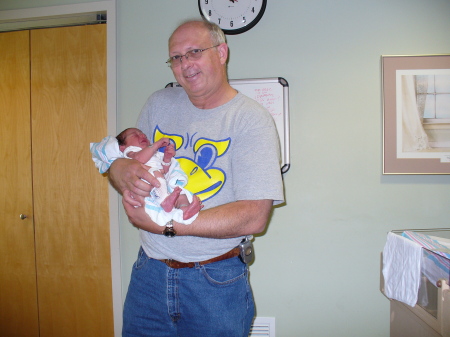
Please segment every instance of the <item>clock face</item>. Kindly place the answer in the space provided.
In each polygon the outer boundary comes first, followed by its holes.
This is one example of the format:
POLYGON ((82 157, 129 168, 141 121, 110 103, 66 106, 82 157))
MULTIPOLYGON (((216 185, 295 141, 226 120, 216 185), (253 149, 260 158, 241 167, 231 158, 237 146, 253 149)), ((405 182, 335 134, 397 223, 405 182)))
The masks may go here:
POLYGON ((198 4, 201 15, 208 21, 218 24, 225 34, 239 34, 244 32, 256 25, 263 15, 267 4, 267 0, 198 0, 198 4))

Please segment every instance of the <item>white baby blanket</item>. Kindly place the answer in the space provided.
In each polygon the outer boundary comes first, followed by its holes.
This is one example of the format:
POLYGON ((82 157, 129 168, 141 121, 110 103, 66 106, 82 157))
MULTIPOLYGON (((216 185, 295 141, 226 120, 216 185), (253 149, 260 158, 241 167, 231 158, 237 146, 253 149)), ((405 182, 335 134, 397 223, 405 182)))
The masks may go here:
MULTIPOLYGON (((126 155, 129 151, 138 152, 141 148, 130 146, 125 150, 125 154, 121 152, 116 138, 112 136, 108 136, 97 143, 90 143, 90 150, 92 154, 92 159, 100 173, 105 173, 109 168, 114 160, 125 157, 130 158, 126 155)), ((161 226, 165 226, 168 221, 173 220, 179 223, 187 225, 191 224, 197 217, 198 213, 188 219, 183 219, 183 213, 181 209, 174 208, 171 212, 165 212, 157 201, 151 196, 145 198, 145 210, 152 220, 161 226)), ((184 188, 188 182, 186 174, 184 173, 176 159, 172 157, 170 169, 165 176, 167 181, 168 192, 171 193, 175 187, 179 186, 182 190, 182 194, 186 195, 190 204, 193 199, 193 194, 184 188)), ((155 155, 159 157, 159 162, 162 161, 163 153, 158 152, 155 155)), ((157 164, 150 160, 147 164, 157 164)), ((158 163, 158 167, 162 168, 162 164, 158 163)))
POLYGON ((450 280, 450 249, 445 243, 445 241, 438 241, 446 239, 432 237, 421 233, 410 231, 403 231, 402 236, 409 239, 424 248, 423 253, 421 270, 431 283, 435 285, 439 279, 445 279, 448 283, 450 280))
POLYGON ((403 231, 402 236, 407 238, 417 243, 428 250, 433 252, 450 260, 450 251, 449 247, 445 245, 445 242, 441 243, 436 239, 427 235, 420 233, 412 231, 403 231))
POLYGON ((383 267, 382 271, 384 278, 385 295, 389 298, 397 300, 414 307, 417 303, 420 280, 422 253, 422 247, 415 242, 389 231, 383 253, 383 267))
MULTIPOLYGON (((147 212, 159 225, 163 226, 172 219, 177 222, 182 224, 189 225, 198 217, 198 213, 188 219, 183 219, 183 213, 181 209, 173 209, 170 213, 165 212, 162 208, 152 201, 151 197, 145 198, 146 203, 145 208, 147 212)), ((190 204, 193 200, 193 194, 184 188, 188 182, 186 174, 184 173, 176 159, 172 158, 170 167, 165 176, 169 193, 172 193, 175 187, 180 187, 182 191, 181 194, 185 194, 187 197, 190 204)))
POLYGON ((109 168, 113 161, 119 158, 123 158, 123 154, 119 149, 118 143, 116 138, 111 136, 107 136, 97 143, 90 143, 90 150, 92 154, 92 158, 97 168, 101 174, 105 173, 109 168))

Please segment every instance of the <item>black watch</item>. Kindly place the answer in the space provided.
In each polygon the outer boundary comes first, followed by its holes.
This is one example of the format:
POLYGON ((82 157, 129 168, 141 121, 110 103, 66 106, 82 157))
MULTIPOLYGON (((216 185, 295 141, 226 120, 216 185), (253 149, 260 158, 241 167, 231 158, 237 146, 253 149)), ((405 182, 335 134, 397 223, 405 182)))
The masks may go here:
POLYGON ((173 227, 173 220, 170 220, 170 221, 166 223, 166 226, 163 232, 161 233, 167 237, 174 237, 176 234, 176 232, 174 228, 173 227))

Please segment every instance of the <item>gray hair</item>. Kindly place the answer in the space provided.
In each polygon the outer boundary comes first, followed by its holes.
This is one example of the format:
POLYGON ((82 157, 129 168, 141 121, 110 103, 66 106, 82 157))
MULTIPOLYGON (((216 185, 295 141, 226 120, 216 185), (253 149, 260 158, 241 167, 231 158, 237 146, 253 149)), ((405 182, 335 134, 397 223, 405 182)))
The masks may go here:
MULTIPOLYGON (((213 45, 218 45, 224 43, 226 43, 226 38, 224 33, 220 27, 216 24, 203 19, 204 20, 188 20, 179 25, 177 29, 182 26, 186 24, 193 23, 199 23, 203 25, 208 31, 213 45)), ((169 39, 169 44, 173 34, 173 32, 171 36, 169 39)))
POLYGON ((213 45, 220 45, 218 44, 226 43, 226 39, 225 35, 223 31, 217 24, 210 22, 206 20, 203 20, 205 26, 208 30, 210 34, 213 45))

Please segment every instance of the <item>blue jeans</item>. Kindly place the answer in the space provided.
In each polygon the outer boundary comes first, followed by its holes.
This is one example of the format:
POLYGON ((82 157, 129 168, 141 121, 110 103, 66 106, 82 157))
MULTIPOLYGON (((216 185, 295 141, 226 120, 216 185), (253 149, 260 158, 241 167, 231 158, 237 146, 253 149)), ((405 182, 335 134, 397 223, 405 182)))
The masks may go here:
POLYGON ((165 263, 149 258, 141 248, 136 262, 133 267, 130 283, 124 306, 123 321, 123 337, 139 336, 196 337, 247 337, 250 329, 254 314, 254 302, 248 278, 248 267, 237 257, 201 266, 197 264, 192 268, 173 269, 168 267, 165 263))

